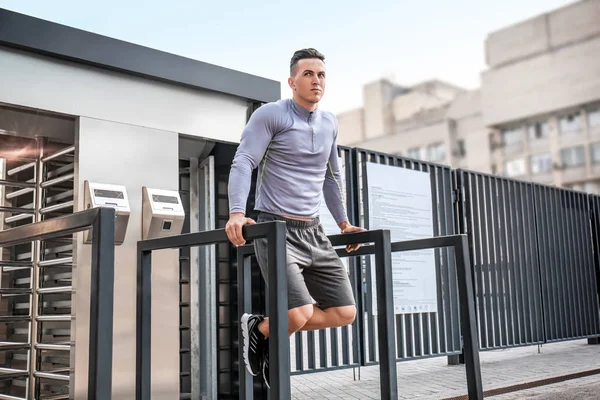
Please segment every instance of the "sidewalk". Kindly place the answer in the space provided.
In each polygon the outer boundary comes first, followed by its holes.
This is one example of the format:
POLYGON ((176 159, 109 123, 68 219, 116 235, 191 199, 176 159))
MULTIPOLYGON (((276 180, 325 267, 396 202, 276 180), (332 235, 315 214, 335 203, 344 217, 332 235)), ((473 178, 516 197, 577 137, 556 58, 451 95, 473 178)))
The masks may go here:
MULTIPOLYGON (((482 379, 484 391, 600 368, 600 345, 587 345, 587 339, 543 345, 540 355, 536 346, 480 352, 482 379)), ((446 357, 397 363, 399 399, 440 399, 457 396, 466 395, 466 378, 464 365, 458 366, 448 366, 446 357)), ((353 380, 353 369, 292 376, 292 398, 297 400, 316 399, 379 399, 379 375, 378 366, 360 368, 361 380, 353 380)), ((593 375, 588 377, 565 381, 554 384, 491 397, 500 400, 535 399, 600 399, 600 375, 593 375)))

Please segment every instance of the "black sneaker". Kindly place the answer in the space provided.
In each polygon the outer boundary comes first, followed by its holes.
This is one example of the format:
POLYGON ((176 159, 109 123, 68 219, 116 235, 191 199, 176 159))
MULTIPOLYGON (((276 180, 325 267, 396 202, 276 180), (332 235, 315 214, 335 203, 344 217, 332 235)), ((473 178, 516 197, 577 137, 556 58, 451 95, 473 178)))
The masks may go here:
POLYGON ((258 326, 260 322, 264 320, 264 317, 259 315, 244 314, 241 319, 241 326, 243 338, 243 358, 247 369, 251 375, 256 376, 260 373, 262 365, 263 351, 265 340, 264 335, 259 331, 258 326))
POLYGON ((265 383, 266 387, 270 389, 269 378, 269 351, 268 342, 267 342, 264 347, 262 365, 262 371, 263 379, 265 383))

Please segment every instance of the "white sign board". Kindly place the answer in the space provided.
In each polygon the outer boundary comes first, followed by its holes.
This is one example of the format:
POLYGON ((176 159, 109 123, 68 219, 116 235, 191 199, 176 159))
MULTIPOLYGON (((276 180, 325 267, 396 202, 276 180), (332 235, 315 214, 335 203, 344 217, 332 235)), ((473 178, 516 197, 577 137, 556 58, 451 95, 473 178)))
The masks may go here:
MULTIPOLYGON (((430 237, 434 235, 433 226, 432 193, 430 175, 424 172, 374 163, 367 163, 368 207, 368 224, 370 230, 383 229, 390 229, 392 242, 430 237)), ((392 253, 394 310, 396 314, 428 313, 437 312, 437 287, 434 249, 392 253)), ((377 309, 376 305, 375 268, 372 268, 373 296, 375 314, 377 309)))

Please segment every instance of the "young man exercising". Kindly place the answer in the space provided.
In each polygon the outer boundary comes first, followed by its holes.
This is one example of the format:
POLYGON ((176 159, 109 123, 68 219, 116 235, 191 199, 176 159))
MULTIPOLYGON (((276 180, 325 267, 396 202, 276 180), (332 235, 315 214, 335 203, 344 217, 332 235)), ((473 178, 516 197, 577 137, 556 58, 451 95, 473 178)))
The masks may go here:
MULTIPOLYGON (((318 109, 318 104, 324 94, 326 83, 324 56, 313 48, 296 51, 291 59, 289 84, 293 92, 293 98, 266 104, 254 112, 243 132, 232 166, 229 181, 230 218, 226 226, 227 235, 234 246, 245 245, 241 227, 257 222, 245 217, 246 203, 250 188, 252 171, 258 167, 255 209, 259 211, 258 222, 286 221, 287 235, 288 330, 290 335, 301 330, 315 330, 351 324, 355 318, 355 303, 347 272, 321 226, 318 214, 322 193, 328 208, 343 233, 363 231, 348 222, 342 196, 342 182, 338 162, 337 144, 338 122, 334 114, 318 109)), ((268 344, 269 330, 268 319, 260 315, 245 314, 241 321, 244 343, 244 360, 250 373, 255 376, 261 372, 268 387, 268 344)), ((266 239, 254 240, 255 250, 263 278, 268 282, 266 239)), ((347 251, 357 250, 359 245, 348 245, 347 251)))

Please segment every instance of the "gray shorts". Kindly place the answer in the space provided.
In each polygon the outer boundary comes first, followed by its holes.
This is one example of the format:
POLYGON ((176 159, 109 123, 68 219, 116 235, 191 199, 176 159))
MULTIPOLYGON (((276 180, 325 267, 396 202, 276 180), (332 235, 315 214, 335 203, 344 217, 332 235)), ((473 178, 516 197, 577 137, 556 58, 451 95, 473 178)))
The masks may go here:
MULTIPOLYGON (((319 308, 324 309, 335 307, 355 305, 352 289, 346 269, 326 235, 318 217, 310 221, 301 221, 290 219, 267 213, 261 212, 257 219, 258 223, 278 220, 286 222, 287 232, 287 258, 288 310, 305 305, 313 304, 313 298, 319 308)), ((267 253, 267 239, 256 239, 254 243, 255 251, 262 275, 268 286, 267 253)))

